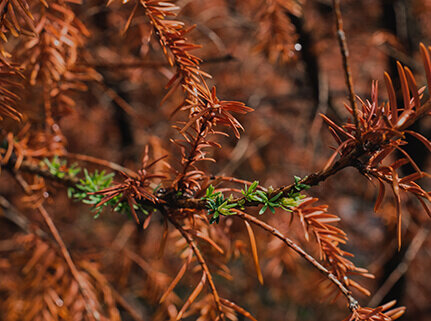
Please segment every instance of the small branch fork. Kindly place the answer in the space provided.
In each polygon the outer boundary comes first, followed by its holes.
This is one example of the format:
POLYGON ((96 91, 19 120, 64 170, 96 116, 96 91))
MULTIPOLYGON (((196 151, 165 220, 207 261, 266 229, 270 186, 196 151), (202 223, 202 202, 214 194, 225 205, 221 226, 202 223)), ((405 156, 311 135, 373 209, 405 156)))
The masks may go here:
POLYGON ((340 0, 332 0, 333 4, 336 21, 337 35, 341 53, 343 60, 343 67, 345 75, 346 80, 346 84, 349 92, 349 99, 353 110, 354 122, 356 129, 356 137, 359 141, 361 137, 361 132, 359 120, 358 115, 358 109, 356 101, 356 96, 354 92, 353 81, 350 68, 349 61, 349 57, 350 57, 345 35, 343 28, 343 23, 340 6, 340 0))
MULTIPOLYGON (((304 178, 304 179, 299 182, 305 184, 312 186, 317 185, 344 168, 354 165, 354 160, 363 154, 362 152, 354 151, 353 152, 340 159, 327 169, 318 171, 304 178)), ((28 161, 23 161, 18 170, 19 171, 38 175, 46 179, 60 183, 67 186, 72 187, 79 183, 79 178, 65 175, 62 179, 48 172, 50 171, 28 161)), ((189 199, 165 200, 170 202, 163 204, 173 208, 207 209, 205 200, 204 200, 191 198, 189 199)), ((283 195, 287 196, 289 192, 294 188, 294 183, 289 185, 283 186, 275 190, 270 195, 270 197, 277 195, 279 192, 283 192, 283 195)), ((246 201, 243 205, 247 207, 260 205, 258 202, 254 202, 246 201)), ((4 166, 7 168, 14 168, 15 162, 11 160, 4 166)), ((238 198, 231 201, 230 203, 236 203, 244 198, 238 198)), ((159 201, 165 201, 163 197, 159 197, 159 201)))

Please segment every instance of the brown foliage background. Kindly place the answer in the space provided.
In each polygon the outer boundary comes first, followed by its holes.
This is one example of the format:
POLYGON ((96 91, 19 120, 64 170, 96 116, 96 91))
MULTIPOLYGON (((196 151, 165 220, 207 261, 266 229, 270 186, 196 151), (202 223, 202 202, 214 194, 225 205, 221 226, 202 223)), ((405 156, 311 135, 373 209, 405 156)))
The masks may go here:
POLYGON ((331 1, 280 0, 120 1, 48 1, 0 0, 1 21, 0 96, 1 129, 0 226, 0 320, 155 320, 343 320, 351 309, 348 320, 392 320, 402 314, 403 308, 377 307, 393 300, 407 308, 402 320, 430 320, 430 223, 426 211, 429 200, 430 138, 429 91, 420 87, 431 84, 431 67, 422 61, 431 39, 431 3, 427 0, 395 1, 342 1, 342 11, 359 114, 357 124, 348 97, 331 1), (210 184, 237 200, 244 185, 258 180, 261 187, 272 187, 286 197, 295 176, 306 177, 304 183, 316 186, 306 192, 307 198, 290 213, 280 209, 258 216, 259 209, 246 202, 245 209, 233 208, 234 216, 221 216, 219 224, 211 224, 201 198, 210 184), (91 172, 98 168, 116 172, 115 185, 99 192, 103 204, 119 194, 132 209, 129 217, 107 209, 95 220, 89 206, 69 199, 65 189, 77 183, 76 178, 54 178, 40 161, 55 156, 73 163, 91 172), (296 241, 322 268, 314 266, 282 236, 296 241), (135 203, 151 204, 157 211, 146 215, 132 208, 135 203), (351 295, 362 305, 347 303, 351 295), (321 169, 331 174, 314 177, 321 169))

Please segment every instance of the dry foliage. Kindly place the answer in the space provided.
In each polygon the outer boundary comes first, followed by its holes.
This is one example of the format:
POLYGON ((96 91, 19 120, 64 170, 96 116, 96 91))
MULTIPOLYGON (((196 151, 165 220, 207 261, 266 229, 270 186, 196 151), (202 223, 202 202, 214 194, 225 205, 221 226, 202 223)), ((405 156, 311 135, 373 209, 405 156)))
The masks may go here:
MULTIPOLYGON (((421 43, 411 54, 421 56, 421 65, 401 51, 407 38, 376 28, 379 12, 367 9, 358 17, 356 3, 345 3, 349 10, 343 17, 340 2, 282 0, 206 1, 109 0, 0 0, 0 115, 3 116, 0 147, 0 320, 333 320, 393 321, 406 314, 405 306, 394 307, 396 302, 390 294, 398 280, 409 277, 408 288, 394 296, 407 306, 406 318, 425 321, 431 288, 422 285, 431 259, 419 251, 429 235, 429 153, 431 144, 426 134, 430 129, 431 48, 421 43), (387 61, 381 50, 391 53, 397 76, 384 73, 385 94, 379 94, 379 82, 371 82, 371 97, 367 99, 363 95, 374 73, 358 69, 367 63, 378 67, 387 61), (375 197, 343 168, 355 168, 378 188, 375 197), (363 31, 353 27, 367 18, 376 29, 363 31), (385 264, 403 253, 396 266, 387 273, 385 264), (364 54, 364 43, 373 42, 370 58, 364 54), (411 149, 413 137, 427 152, 411 149), (425 303, 410 294, 420 291, 425 303), (332 153, 323 145, 337 143, 332 153), (349 53, 346 33, 352 36, 349 53), (337 107, 343 102, 347 113, 337 107), (408 275, 409 264, 416 273, 408 275), (219 97, 229 95, 234 99, 224 100, 219 97), (372 203, 378 216, 372 216, 372 203), (385 197, 386 188, 393 194, 385 197)), ((381 1, 381 14, 390 14, 385 1, 381 1)), ((413 15, 413 8, 404 8, 404 15, 413 15)), ((427 1, 417 1, 429 12, 427 1)))

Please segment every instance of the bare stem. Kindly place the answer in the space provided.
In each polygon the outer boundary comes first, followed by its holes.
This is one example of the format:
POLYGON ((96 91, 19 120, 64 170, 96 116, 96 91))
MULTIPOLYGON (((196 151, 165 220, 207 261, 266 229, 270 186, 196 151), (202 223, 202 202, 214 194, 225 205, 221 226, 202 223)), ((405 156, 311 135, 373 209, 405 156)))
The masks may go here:
POLYGON ((346 80, 346 84, 349 92, 349 98, 350 102, 353 112, 354 122, 356 129, 356 136, 359 141, 360 139, 361 131, 358 116, 358 108, 356 102, 356 97, 354 92, 353 81, 350 68, 349 61, 349 57, 350 57, 346 39, 345 33, 343 29, 343 24, 340 6, 340 0, 333 0, 334 11, 336 19, 337 35, 341 53, 343 61, 343 67, 345 75, 346 80))
POLYGON ((236 213, 236 217, 237 216, 246 221, 254 224, 259 227, 268 232, 282 241, 302 257, 314 267, 335 285, 346 298, 348 302, 350 310, 355 311, 358 307, 358 302, 352 295, 350 290, 346 288, 342 282, 336 278, 336 276, 331 273, 321 264, 313 257, 309 254, 293 241, 285 236, 274 227, 260 220, 253 216, 247 214, 239 210, 233 209, 236 213))
POLYGON ((123 172, 128 175, 132 177, 138 177, 137 173, 134 171, 130 169, 113 162, 102 159, 96 157, 83 154, 73 153, 69 153, 69 152, 64 155, 66 158, 70 158, 89 163, 91 163, 105 167, 113 170, 119 172, 123 172))
POLYGON ((402 261, 392 272, 382 285, 375 293, 368 304, 368 306, 375 306, 381 303, 382 300, 385 296, 392 288, 395 284, 407 271, 409 266, 416 256, 426 239, 430 231, 429 225, 420 228, 411 242, 402 261))
POLYGON ((186 160, 185 164, 184 164, 182 173, 180 174, 178 179, 174 181, 174 185, 178 186, 179 190, 182 186, 182 184, 188 169, 190 168, 195 161, 195 158, 199 145, 204 137, 205 136, 205 132, 209 123, 210 119, 208 117, 204 117, 203 122, 200 126, 200 128, 192 145, 192 147, 186 160))
MULTIPOLYGON (((155 68, 168 67, 171 65, 167 62, 157 61, 134 61, 132 62, 92 62, 84 63, 81 65, 97 68, 115 69, 116 70, 119 68, 123 69, 132 68, 155 68)), ((228 62, 236 59, 235 57, 229 54, 227 54, 222 56, 214 57, 203 59, 201 65, 207 64, 228 62)))

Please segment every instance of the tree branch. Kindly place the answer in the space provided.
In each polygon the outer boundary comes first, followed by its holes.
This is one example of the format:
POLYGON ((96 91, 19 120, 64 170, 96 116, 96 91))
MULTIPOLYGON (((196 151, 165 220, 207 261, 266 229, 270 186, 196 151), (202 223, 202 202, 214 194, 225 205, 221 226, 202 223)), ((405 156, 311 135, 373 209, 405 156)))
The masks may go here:
POLYGON ((289 247, 302 257, 314 267, 335 285, 346 298, 349 305, 349 309, 353 311, 357 309, 359 305, 357 300, 353 297, 350 290, 345 287, 341 281, 336 278, 336 276, 331 273, 321 264, 313 257, 302 249, 302 248, 293 241, 285 236, 274 227, 260 220, 253 216, 247 214, 239 210, 232 209, 236 214, 235 216, 239 217, 244 220, 248 222, 252 223, 259 227, 268 232, 285 243, 289 247))
MULTIPOLYGON (((303 178, 299 183, 314 186, 347 167, 353 167, 360 168, 357 161, 362 157, 368 155, 372 155, 373 149, 363 147, 368 143, 366 141, 357 143, 350 152, 343 155, 327 169, 317 171, 303 178)), ((24 160, 18 169, 14 169, 15 161, 12 156, 4 167, 16 171, 20 171, 35 174, 47 179, 61 183, 64 185, 72 187, 79 183, 79 178, 65 175, 62 179, 52 174, 48 170, 24 160)), ((159 204, 174 208, 207 209, 207 204, 206 200, 196 198, 172 199, 162 195, 157 198, 163 203, 159 204)), ((401 132, 405 130, 420 118, 428 114, 431 110, 431 99, 428 99, 412 117, 407 118, 404 122, 400 122, 395 126, 395 130, 401 132)), ((269 199, 281 192, 283 196, 287 197, 296 184, 289 184, 276 189, 269 195, 269 199)), ((245 198, 241 197, 229 201, 230 204, 244 201, 243 207, 257 206, 261 203, 246 200, 245 198)), ((384 141, 374 148, 380 148, 391 141, 391 136, 388 136, 384 141)), ((154 207, 152 202, 147 204, 154 207)))
MULTIPOLYGON (((122 69, 129 68, 151 68, 170 67, 170 64, 168 62, 146 61, 135 61, 133 62, 90 62, 81 64, 84 66, 89 66, 95 68, 100 68, 113 69, 118 70, 118 68, 122 69)), ((204 59, 201 64, 203 65, 207 64, 228 62, 237 59, 230 54, 226 54, 226 55, 204 59)))

